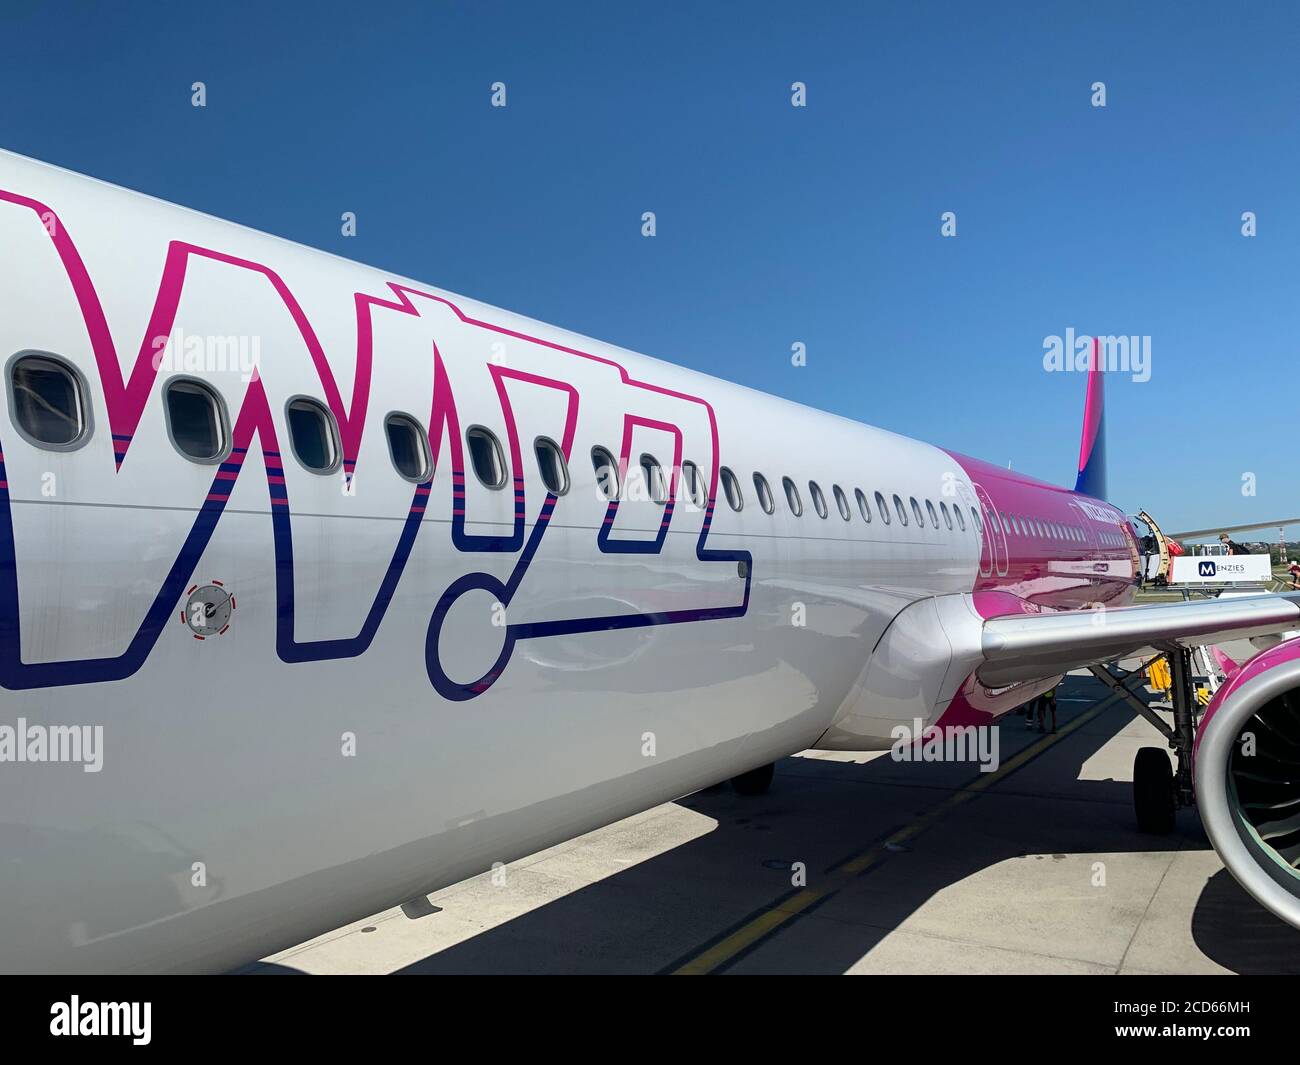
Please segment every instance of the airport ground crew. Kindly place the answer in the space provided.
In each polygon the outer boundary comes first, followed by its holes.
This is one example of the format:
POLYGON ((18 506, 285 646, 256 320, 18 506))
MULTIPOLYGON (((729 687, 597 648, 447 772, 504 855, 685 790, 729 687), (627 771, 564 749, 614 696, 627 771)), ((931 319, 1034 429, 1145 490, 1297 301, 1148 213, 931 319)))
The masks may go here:
MULTIPOLYGON (((1038 732, 1045 732, 1045 722, 1047 714, 1051 714, 1051 732, 1055 733, 1057 729, 1057 698, 1056 687, 1040 695, 1031 705, 1037 707, 1038 732)), ((1032 709, 1028 726, 1032 726, 1032 709)))

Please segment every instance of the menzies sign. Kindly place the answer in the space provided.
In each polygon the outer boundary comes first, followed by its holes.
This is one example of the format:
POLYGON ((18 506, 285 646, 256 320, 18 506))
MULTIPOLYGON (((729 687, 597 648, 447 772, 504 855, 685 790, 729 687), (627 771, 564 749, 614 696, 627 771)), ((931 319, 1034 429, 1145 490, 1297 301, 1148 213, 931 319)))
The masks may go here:
POLYGON ((1265 553, 1252 555, 1178 556, 1172 560, 1171 584, 1217 584, 1239 582, 1263 583, 1271 579, 1271 557, 1265 553))

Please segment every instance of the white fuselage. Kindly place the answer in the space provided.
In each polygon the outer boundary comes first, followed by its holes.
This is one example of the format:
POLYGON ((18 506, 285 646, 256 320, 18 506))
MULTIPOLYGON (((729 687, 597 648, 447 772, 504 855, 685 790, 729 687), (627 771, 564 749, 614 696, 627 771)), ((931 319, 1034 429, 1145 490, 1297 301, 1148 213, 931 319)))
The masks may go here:
MULTIPOLYGON (((102 765, 0 762, 0 967, 13 970, 222 969, 812 745, 850 719, 834 745, 888 746, 890 721, 939 718, 965 676, 944 651, 937 674, 896 697, 864 680, 873 650, 905 606, 945 595, 968 612, 982 574, 972 477, 949 452, 670 365, 306 248, 7 154, 0 161, 0 357, 33 350, 63 357, 85 378, 91 434, 75 451, 48 451, 14 431, 8 392, 0 425, 16 603, 8 597, 0 724, 102 725, 102 765), (236 452, 222 464, 196 463, 176 451, 159 392, 174 373, 203 380, 223 399, 236 452), (594 446, 628 458, 625 486, 647 452, 666 469, 695 462, 716 500, 701 510, 680 482, 664 533, 665 506, 632 491, 611 513, 589 457, 594 446), (318 475, 295 460, 284 407, 296 395, 322 400, 336 416, 344 469, 318 475), (424 491, 396 473, 383 423, 392 411, 413 415, 427 430, 437 468, 424 491), (190 588, 216 581, 236 598, 228 630, 198 640, 181 612, 190 588), (965 530, 880 520, 874 492, 965 507, 965 530), (491 491, 475 477, 463 437, 472 425, 492 431, 521 484, 491 491), (567 446, 570 490, 549 498, 532 451, 538 436, 567 446), (718 479, 721 466, 735 471, 745 504, 733 511, 718 479), (794 516, 781 485, 786 475, 798 485, 805 513, 794 516), (771 484, 775 514, 758 505, 754 472, 771 484), (808 483, 820 484, 830 516, 817 516, 808 483), (863 522, 854 490, 866 494, 874 521, 863 522), (841 518, 832 485, 845 491, 851 519, 841 518)), ((986 555, 989 580, 1014 581, 1014 562, 986 555)))

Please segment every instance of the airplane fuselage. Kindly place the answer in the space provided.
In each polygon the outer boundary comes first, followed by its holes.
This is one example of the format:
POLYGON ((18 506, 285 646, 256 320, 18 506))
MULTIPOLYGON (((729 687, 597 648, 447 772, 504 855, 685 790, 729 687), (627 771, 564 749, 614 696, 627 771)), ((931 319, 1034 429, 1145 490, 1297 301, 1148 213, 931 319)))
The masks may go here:
POLYGON ((939 448, 744 388, 54 168, 0 153, 0 331, 7 381, 0 423, 0 726, 24 727, 103 726, 99 766, 16 756, 0 762, 0 818, 7 861, 0 876, 0 966, 17 970, 223 969, 810 746, 881 750, 899 722, 987 724, 1057 679, 990 691, 976 680, 964 649, 990 614, 1121 605, 1131 597, 1138 555, 1122 514, 1107 503, 939 448), (24 352, 71 365, 84 388, 84 433, 74 446, 54 450, 17 429, 9 373, 24 352), (221 400, 225 446, 212 461, 182 455, 162 397, 173 377, 201 382, 221 400), (301 462, 287 411, 301 397, 328 410, 337 455, 318 473, 301 462), (415 481, 399 473, 385 425, 395 412, 419 423, 433 472, 415 481), (504 484, 488 488, 468 440, 497 444, 504 484), (563 492, 546 486, 536 451, 539 439, 563 455, 563 492), (599 475, 601 449, 614 458, 615 478, 599 475))

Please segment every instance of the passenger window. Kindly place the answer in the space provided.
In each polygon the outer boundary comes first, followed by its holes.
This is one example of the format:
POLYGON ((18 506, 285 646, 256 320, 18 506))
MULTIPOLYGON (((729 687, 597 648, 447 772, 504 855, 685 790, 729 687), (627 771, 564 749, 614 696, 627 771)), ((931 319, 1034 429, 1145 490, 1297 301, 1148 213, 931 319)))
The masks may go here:
POLYGON ((619 480, 617 463, 610 452, 603 447, 597 446, 591 449, 591 458, 596 481, 597 493, 606 500, 613 500, 617 498, 619 493, 619 480))
POLYGON ((223 402, 211 388, 197 381, 186 379, 173 379, 166 384, 164 392, 164 407, 167 425, 173 444, 181 454, 197 462, 208 463, 222 461, 228 449, 225 410, 223 402))
POLYGON ((9 381, 11 412, 19 432, 30 442, 40 447, 70 450, 81 445, 89 436, 88 407, 83 396, 80 379, 69 366, 53 358, 33 354, 21 356, 12 362, 9 381))
POLYGON ((690 461, 685 461, 682 465, 682 475, 691 501, 697 509, 704 509, 707 502, 707 494, 703 477, 696 464, 690 461))
POLYGON ((752 476, 760 504, 765 513, 771 515, 774 511, 774 500, 768 483, 762 474, 757 472, 752 476))
POLYGON ((910 506, 918 528, 924 528, 925 524, 919 504, 915 497, 909 497, 910 506))
POLYGON ((739 512, 743 507, 743 497, 737 480, 733 472, 728 467, 723 467, 719 470, 724 489, 724 494, 732 510, 739 512))
POLYGON ((485 428, 476 426, 469 429, 466 434, 472 464, 476 477, 486 487, 493 490, 503 488, 507 480, 507 469, 501 446, 495 435, 485 428))
POLYGON ((954 505, 952 512, 955 518, 960 531, 964 533, 966 530, 966 525, 963 513, 959 505, 954 505))
POLYGON ((908 518, 902 501, 899 495, 895 494, 892 497, 895 510, 900 520, 900 524, 904 526, 908 525, 908 518))
POLYGON ((953 523, 951 515, 945 501, 941 501, 940 508, 946 527, 950 532, 953 528, 953 523))
POLYGON ((540 474, 548 493, 558 496, 566 494, 569 489, 570 481, 566 462, 563 453, 555 442, 545 437, 538 437, 533 444, 540 474))
POLYGON ((654 502, 663 506, 667 500, 667 491, 662 468, 655 457, 651 454, 645 453, 640 456, 640 466, 649 498, 654 502))
POLYGON ((290 401, 286 408, 292 449, 299 463, 309 471, 324 474, 332 472, 339 464, 337 438, 332 415, 320 402, 303 397, 299 397, 290 401))
POLYGON ((887 504, 881 492, 875 491, 874 496, 878 511, 883 521, 886 525, 890 524, 891 519, 887 504))
POLYGON ((783 477, 783 484, 784 489, 790 509, 796 517, 801 516, 803 511, 802 501, 796 485, 789 477, 783 477))
POLYGON ((844 521, 851 521, 851 510, 846 496, 842 489, 837 485, 833 485, 833 492, 836 502, 837 507, 844 521))
POLYGON ((976 531, 982 533, 983 531, 983 523, 979 512, 973 505, 970 509, 971 514, 976 531))
MULTIPOLYGON (((939 525, 938 516, 935 508, 931 500, 927 499, 925 502, 926 512, 928 514, 931 525, 937 529, 939 525)), ((951 528, 950 523, 948 528, 951 528)))
POLYGON ((426 435, 422 426, 411 416, 399 413, 391 413, 384 422, 391 458, 395 468, 401 477, 418 484, 428 480, 432 472, 426 435))
POLYGON ((825 519, 828 515, 828 508, 826 500, 820 486, 814 481, 810 481, 809 486, 810 494, 815 508, 820 518, 825 519))
POLYGON ((872 519, 871 514, 870 505, 864 492, 859 487, 855 491, 855 497, 859 511, 865 523, 870 523, 872 519))

